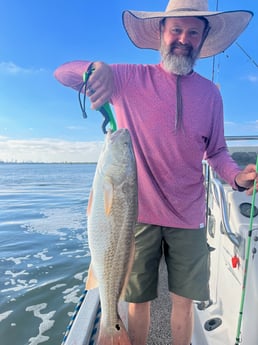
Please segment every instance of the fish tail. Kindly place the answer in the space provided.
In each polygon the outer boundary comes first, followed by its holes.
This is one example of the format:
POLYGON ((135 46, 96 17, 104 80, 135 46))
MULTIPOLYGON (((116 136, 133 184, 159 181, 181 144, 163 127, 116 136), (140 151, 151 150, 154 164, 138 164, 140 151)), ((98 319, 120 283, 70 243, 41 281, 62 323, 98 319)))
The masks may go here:
POLYGON ((106 329, 101 327, 100 330, 98 338, 97 345, 132 345, 127 332, 121 320, 119 320, 119 322, 110 332, 110 329, 106 329))

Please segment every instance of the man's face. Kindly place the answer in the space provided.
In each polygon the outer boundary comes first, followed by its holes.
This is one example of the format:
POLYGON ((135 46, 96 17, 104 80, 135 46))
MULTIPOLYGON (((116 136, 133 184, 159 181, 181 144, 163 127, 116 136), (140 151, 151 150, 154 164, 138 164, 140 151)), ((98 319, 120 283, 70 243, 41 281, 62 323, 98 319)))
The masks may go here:
POLYGON ((169 72, 181 75, 185 75, 191 72, 200 50, 203 40, 205 24, 202 20, 194 17, 180 17, 176 18, 166 18, 164 25, 161 29, 161 46, 160 51, 164 68, 169 72))

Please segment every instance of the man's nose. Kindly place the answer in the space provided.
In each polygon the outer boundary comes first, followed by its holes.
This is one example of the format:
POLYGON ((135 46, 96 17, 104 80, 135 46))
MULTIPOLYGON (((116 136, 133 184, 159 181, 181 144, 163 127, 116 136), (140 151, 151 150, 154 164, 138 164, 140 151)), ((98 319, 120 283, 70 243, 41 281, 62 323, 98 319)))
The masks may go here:
POLYGON ((185 44, 189 43, 189 36, 187 32, 183 31, 179 34, 181 35, 178 37, 178 41, 182 44, 184 45, 185 44))

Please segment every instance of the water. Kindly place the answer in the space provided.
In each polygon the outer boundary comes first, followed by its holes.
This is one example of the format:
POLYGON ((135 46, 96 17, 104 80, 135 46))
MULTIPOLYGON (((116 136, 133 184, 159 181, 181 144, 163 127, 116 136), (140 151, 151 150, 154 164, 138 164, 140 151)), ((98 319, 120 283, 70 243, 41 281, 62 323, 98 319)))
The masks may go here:
POLYGON ((61 344, 67 326, 83 291, 90 258, 87 240, 86 227, 86 208, 90 189, 95 170, 95 164, 0 164, 0 289, 1 293, 0 306, 0 338, 1 345, 57 345, 61 344))

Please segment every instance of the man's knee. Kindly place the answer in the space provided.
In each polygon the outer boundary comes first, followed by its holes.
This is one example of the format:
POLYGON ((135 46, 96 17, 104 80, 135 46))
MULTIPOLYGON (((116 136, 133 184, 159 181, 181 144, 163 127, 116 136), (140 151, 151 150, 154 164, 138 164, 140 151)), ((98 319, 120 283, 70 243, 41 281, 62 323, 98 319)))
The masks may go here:
POLYGON ((129 312, 134 312, 138 313, 139 312, 148 311, 150 308, 150 302, 144 302, 142 303, 129 303, 129 312))
POLYGON ((192 312, 193 301, 191 299, 172 293, 171 292, 172 307, 173 305, 174 310, 183 310, 186 312, 192 312))

